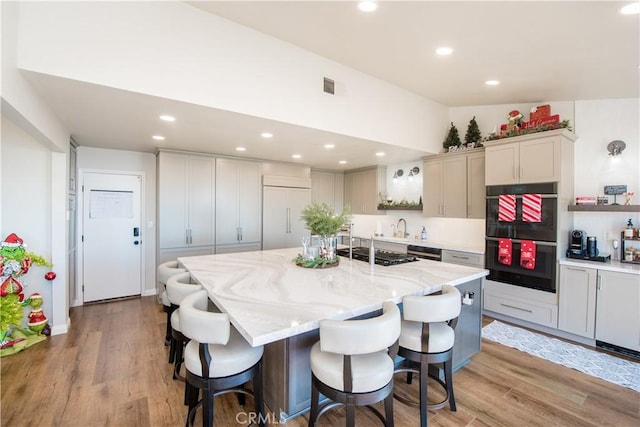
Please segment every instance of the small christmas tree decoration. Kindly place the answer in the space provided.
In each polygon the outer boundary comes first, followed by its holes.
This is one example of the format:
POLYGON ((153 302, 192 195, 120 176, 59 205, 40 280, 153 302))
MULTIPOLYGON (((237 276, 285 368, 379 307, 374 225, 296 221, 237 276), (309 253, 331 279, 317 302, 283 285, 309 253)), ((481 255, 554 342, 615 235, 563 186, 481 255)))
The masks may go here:
POLYGON ((452 121, 451 126, 449 130, 448 134, 443 144, 445 151, 449 151, 450 147, 458 147, 461 145, 461 141, 459 137, 458 131, 452 121))
POLYGON ((476 146, 482 146, 481 142, 482 136, 478 125, 475 119, 474 115, 469 124, 465 136, 465 142, 467 145, 476 144, 476 146))

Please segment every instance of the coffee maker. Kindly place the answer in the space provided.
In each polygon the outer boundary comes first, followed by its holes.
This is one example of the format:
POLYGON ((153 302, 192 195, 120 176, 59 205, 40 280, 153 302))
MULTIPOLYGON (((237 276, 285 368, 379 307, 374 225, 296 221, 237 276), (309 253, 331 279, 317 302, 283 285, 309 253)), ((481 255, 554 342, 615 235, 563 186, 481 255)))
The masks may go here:
POLYGON ((567 252, 567 256, 573 256, 582 258, 585 254, 586 250, 586 232, 579 230, 574 230, 571 232, 569 249, 567 252))
POLYGON ((609 261, 611 257, 610 254, 605 254, 601 255, 597 247, 597 240, 595 236, 587 236, 586 232, 579 230, 572 230, 570 237, 570 243, 566 255, 569 258, 581 259, 586 260, 604 262, 609 261))

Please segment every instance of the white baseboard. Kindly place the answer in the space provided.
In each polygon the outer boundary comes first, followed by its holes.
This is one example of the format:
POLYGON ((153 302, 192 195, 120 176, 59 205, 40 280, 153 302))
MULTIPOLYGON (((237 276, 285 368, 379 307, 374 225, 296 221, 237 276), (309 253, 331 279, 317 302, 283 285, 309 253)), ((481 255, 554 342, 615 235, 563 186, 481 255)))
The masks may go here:
POLYGON ((68 333, 70 327, 71 321, 69 317, 67 317, 66 323, 61 325, 56 325, 51 328, 51 334, 52 336, 57 335, 64 334, 68 333))
POLYGON ((142 296, 152 296, 157 294, 157 289, 153 288, 155 289, 147 289, 142 292, 142 296))

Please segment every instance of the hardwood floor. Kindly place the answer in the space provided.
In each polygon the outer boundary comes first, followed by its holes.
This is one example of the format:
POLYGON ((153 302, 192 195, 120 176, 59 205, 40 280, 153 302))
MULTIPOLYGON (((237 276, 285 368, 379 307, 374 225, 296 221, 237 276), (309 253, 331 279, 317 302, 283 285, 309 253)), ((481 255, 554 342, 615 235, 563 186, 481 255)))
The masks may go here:
MULTIPOLYGON (((55 336, 22 352, 1 359, 1 408, 0 425, 5 426, 184 426, 186 410, 182 403, 184 382, 172 380, 170 367, 167 362, 168 348, 163 345, 165 315, 153 296, 74 308, 71 312, 71 329, 68 334, 55 336)), ((454 374, 457 413, 446 408, 429 414, 429 425, 438 426, 640 426, 640 393, 604 381, 507 347, 484 340, 482 352, 473 357, 469 364, 454 374)), ((246 407, 240 407, 233 395, 224 395, 216 401, 216 426, 247 425, 245 414, 253 409, 252 399, 247 399, 246 407)), ((395 401, 395 426, 417 426, 418 409, 395 401)), ((343 410, 332 410, 320 419, 320 426, 344 425, 343 410)), ((357 410, 356 426, 381 425, 366 409, 357 410)), ((288 421, 286 426, 307 426, 307 414, 288 421)), ((397 391, 416 393, 416 382, 410 387, 397 381, 397 391)))

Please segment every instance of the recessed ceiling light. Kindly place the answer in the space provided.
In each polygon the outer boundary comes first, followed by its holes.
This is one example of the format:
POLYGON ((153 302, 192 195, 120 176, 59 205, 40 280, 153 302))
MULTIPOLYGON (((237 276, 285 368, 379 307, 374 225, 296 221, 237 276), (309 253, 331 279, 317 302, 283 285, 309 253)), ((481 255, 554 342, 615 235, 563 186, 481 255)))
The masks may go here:
POLYGON ((300 159, 302 156, 299 154, 294 154, 293 153, 292 158, 296 159, 300 159))
POLYGON ((152 139, 159 141, 161 141, 165 140, 165 137, 160 135, 156 135, 152 136, 152 139))
POLYGON ((175 117, 168 115, 161 115, 159 118, 164 121, 169 122, 173 122, 175 121, 175 117))
POLYGON ((335 148, 335 144, 325 144, 324 147, 326 149, 330 149, 335 148))
POLYGON ((347 161, 345 160, 341 160, 340 159, 339 164, 347 164, 347 161))
POLYGON ((246 151, 246 148, 244 147, 236 147, 236 151, 242 152, 246 151))
POLYGON ((382 157, 386 154, 383 152, 376 152, 376 156, 381 157, 382 157))
POLYGON ((497 80, 487 80, 485 83, 486 85, 491 86, 496 86, 500 84, 501 83, 497 80))
POLYGON ((635 2, 627 5, 623 7, 620 11, 620 13, 627 15, 636 14, 640 14, 640 2, 635 2))
POLYGON ((273 134, 269 132, 265 132, 261 133, 261 135, 263 138, 272 138, 273 136, 273 134))
POLYGON ((365 12, 372 12, 376 10, 377 8, 377 3, 374 1, 359 1, 358 6, 359 10, 365 12))
POLYGON ((436 54, 442 56, 452 55, 453 49, 449 47, 440 47, 436 49, 436 54))

